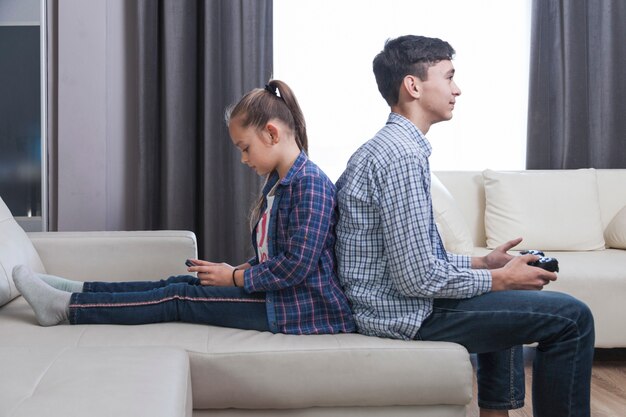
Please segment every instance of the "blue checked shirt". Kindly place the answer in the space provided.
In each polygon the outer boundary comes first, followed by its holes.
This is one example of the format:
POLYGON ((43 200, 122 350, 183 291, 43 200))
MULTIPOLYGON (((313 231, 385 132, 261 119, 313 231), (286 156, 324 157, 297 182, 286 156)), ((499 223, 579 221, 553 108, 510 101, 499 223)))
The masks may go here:
MULTIPOLYGON (((265 292, 268 323, 272 331, 293 334, 308 334, 352 332, 355 328, 349 304, 342 290, 336 272, 334 247, 335 243, 335 227, 337 219, 336 200, 336 189, 331 180, 302 152, 275 190, 275 198, 270 214, 268 230, 268 260, 259 264, 256 237, 256 226, 252 234, 253 243, 257 256, 249 261, 252 266, 244 272, 244 287, 247 292, 265 292)), ((277 173, 273 173, 263 190, 265 196, 279 180, 277 173)))
POLYGON ((431 153, 431 145, 413 123, 399 114, 391 113, 386 124, 378 133, 355 152, 337 183, 339 211, 336 246, 339 278, 351 303, 358 331, 363 334, 401 339, 414 339, 423 321, 432 312, 433 298, 469 298, 489 291, 491 287, 491 273, 487 270, 472 270, 470 257, 446 253, 434 222, 430 190, 431 180, 428 159, 431 153))

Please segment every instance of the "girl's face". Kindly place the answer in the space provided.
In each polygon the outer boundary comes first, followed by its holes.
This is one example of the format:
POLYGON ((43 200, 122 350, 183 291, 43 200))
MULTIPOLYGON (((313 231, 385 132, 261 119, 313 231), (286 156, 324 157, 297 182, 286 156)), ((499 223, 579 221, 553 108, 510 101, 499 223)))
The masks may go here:
POLYGON ((229 122, 229 131, 232 141, 241 152, 241 161, 256 171, 258 175, 263 176, 268 174, 275 170, 278 163, 276 158, 274 142, 268 129, 260 130, 251 126, 243 128, 239 120, 236 118, 229 122))

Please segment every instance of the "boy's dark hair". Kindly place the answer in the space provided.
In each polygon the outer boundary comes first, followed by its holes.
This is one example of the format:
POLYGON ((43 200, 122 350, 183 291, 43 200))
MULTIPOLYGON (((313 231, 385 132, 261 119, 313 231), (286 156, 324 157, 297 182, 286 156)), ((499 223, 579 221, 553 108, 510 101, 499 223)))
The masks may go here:
POLYGON ((401 83, 406 75, 413 75, 422 80, 426 80, 428 68, 443 60, 451 60, 455 53, 451 45, 441 39, 412 35, 407 35, 392 39, 388 39, 385 43, 384 49, 374 58, 373 68, 378 88, 383 97, 390 106, 397 104, 399 97, 399 91, 401 83))

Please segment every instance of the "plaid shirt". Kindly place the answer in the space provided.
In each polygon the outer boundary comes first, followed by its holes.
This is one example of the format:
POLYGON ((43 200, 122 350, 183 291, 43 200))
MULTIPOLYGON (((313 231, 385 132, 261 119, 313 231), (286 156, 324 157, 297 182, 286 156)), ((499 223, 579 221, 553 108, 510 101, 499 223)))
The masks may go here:
POLYGON ((369 141, 360 147, 350 159, 345 171, 337 182, 339 211, 340 215, 337 228, 337 254, 339 277, 351 302, 358 331, 365 334, 402 339, 414 339, 424 319, 431 313, 434 298, 468 298, 490 291, 492 274, 486 270, 471 270, 471 257, 446 253, 434 222, 430 189, 430 172, 428 158, 431 153, 431 145, 411 121, 395 113, 391 113, 386 125, 369 141))
MULTIPOLYGON (((269 326, 273 332, 308 334, 352 332, 355 328, 348 302, 341 288, 336 273, 334 248, 335 242, 335 228, 337 216, 335 187, 325 174, 302 152, 276 188, 268 229, 268 245, 269 259, 259 264, 256 237, 256 227, 252 234, 253 243, 257 256, 249 261, 253 266, 244 272, 244 287, 247 292, 265 292, 269 326)), ((273 172, 262 192, 267 195, 278 180, 278 175, 273 172)))

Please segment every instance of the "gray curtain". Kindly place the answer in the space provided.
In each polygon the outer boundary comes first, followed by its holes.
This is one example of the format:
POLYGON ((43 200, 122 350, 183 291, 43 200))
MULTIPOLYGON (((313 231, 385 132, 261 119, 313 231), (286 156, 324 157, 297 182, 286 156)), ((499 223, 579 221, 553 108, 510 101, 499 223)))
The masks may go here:
POLYGON ((129 53, 136 53, 138 61, 137 177, 136 190, 136 229, 181 229, 194 231, 197 235, 201 259, 233 263, 242 262, 252 254, 248 221, 249 209, 260 192, 260 180, 256 174, 239 162, 239 153, 230 141, 224 119, 224 109, 252 88, 263 86, 272 74, 272 0, 158 0, 138 0, 136 15, 128 17, 137 21, 137 42, 136 51, 129 47, 129 53))
POLYGON ((531 61, 530 77, 527 162, 527 169, 625 168, 626 168, 626 69, 626 2, 622 0, 534 0, 532 11, 531 61))

